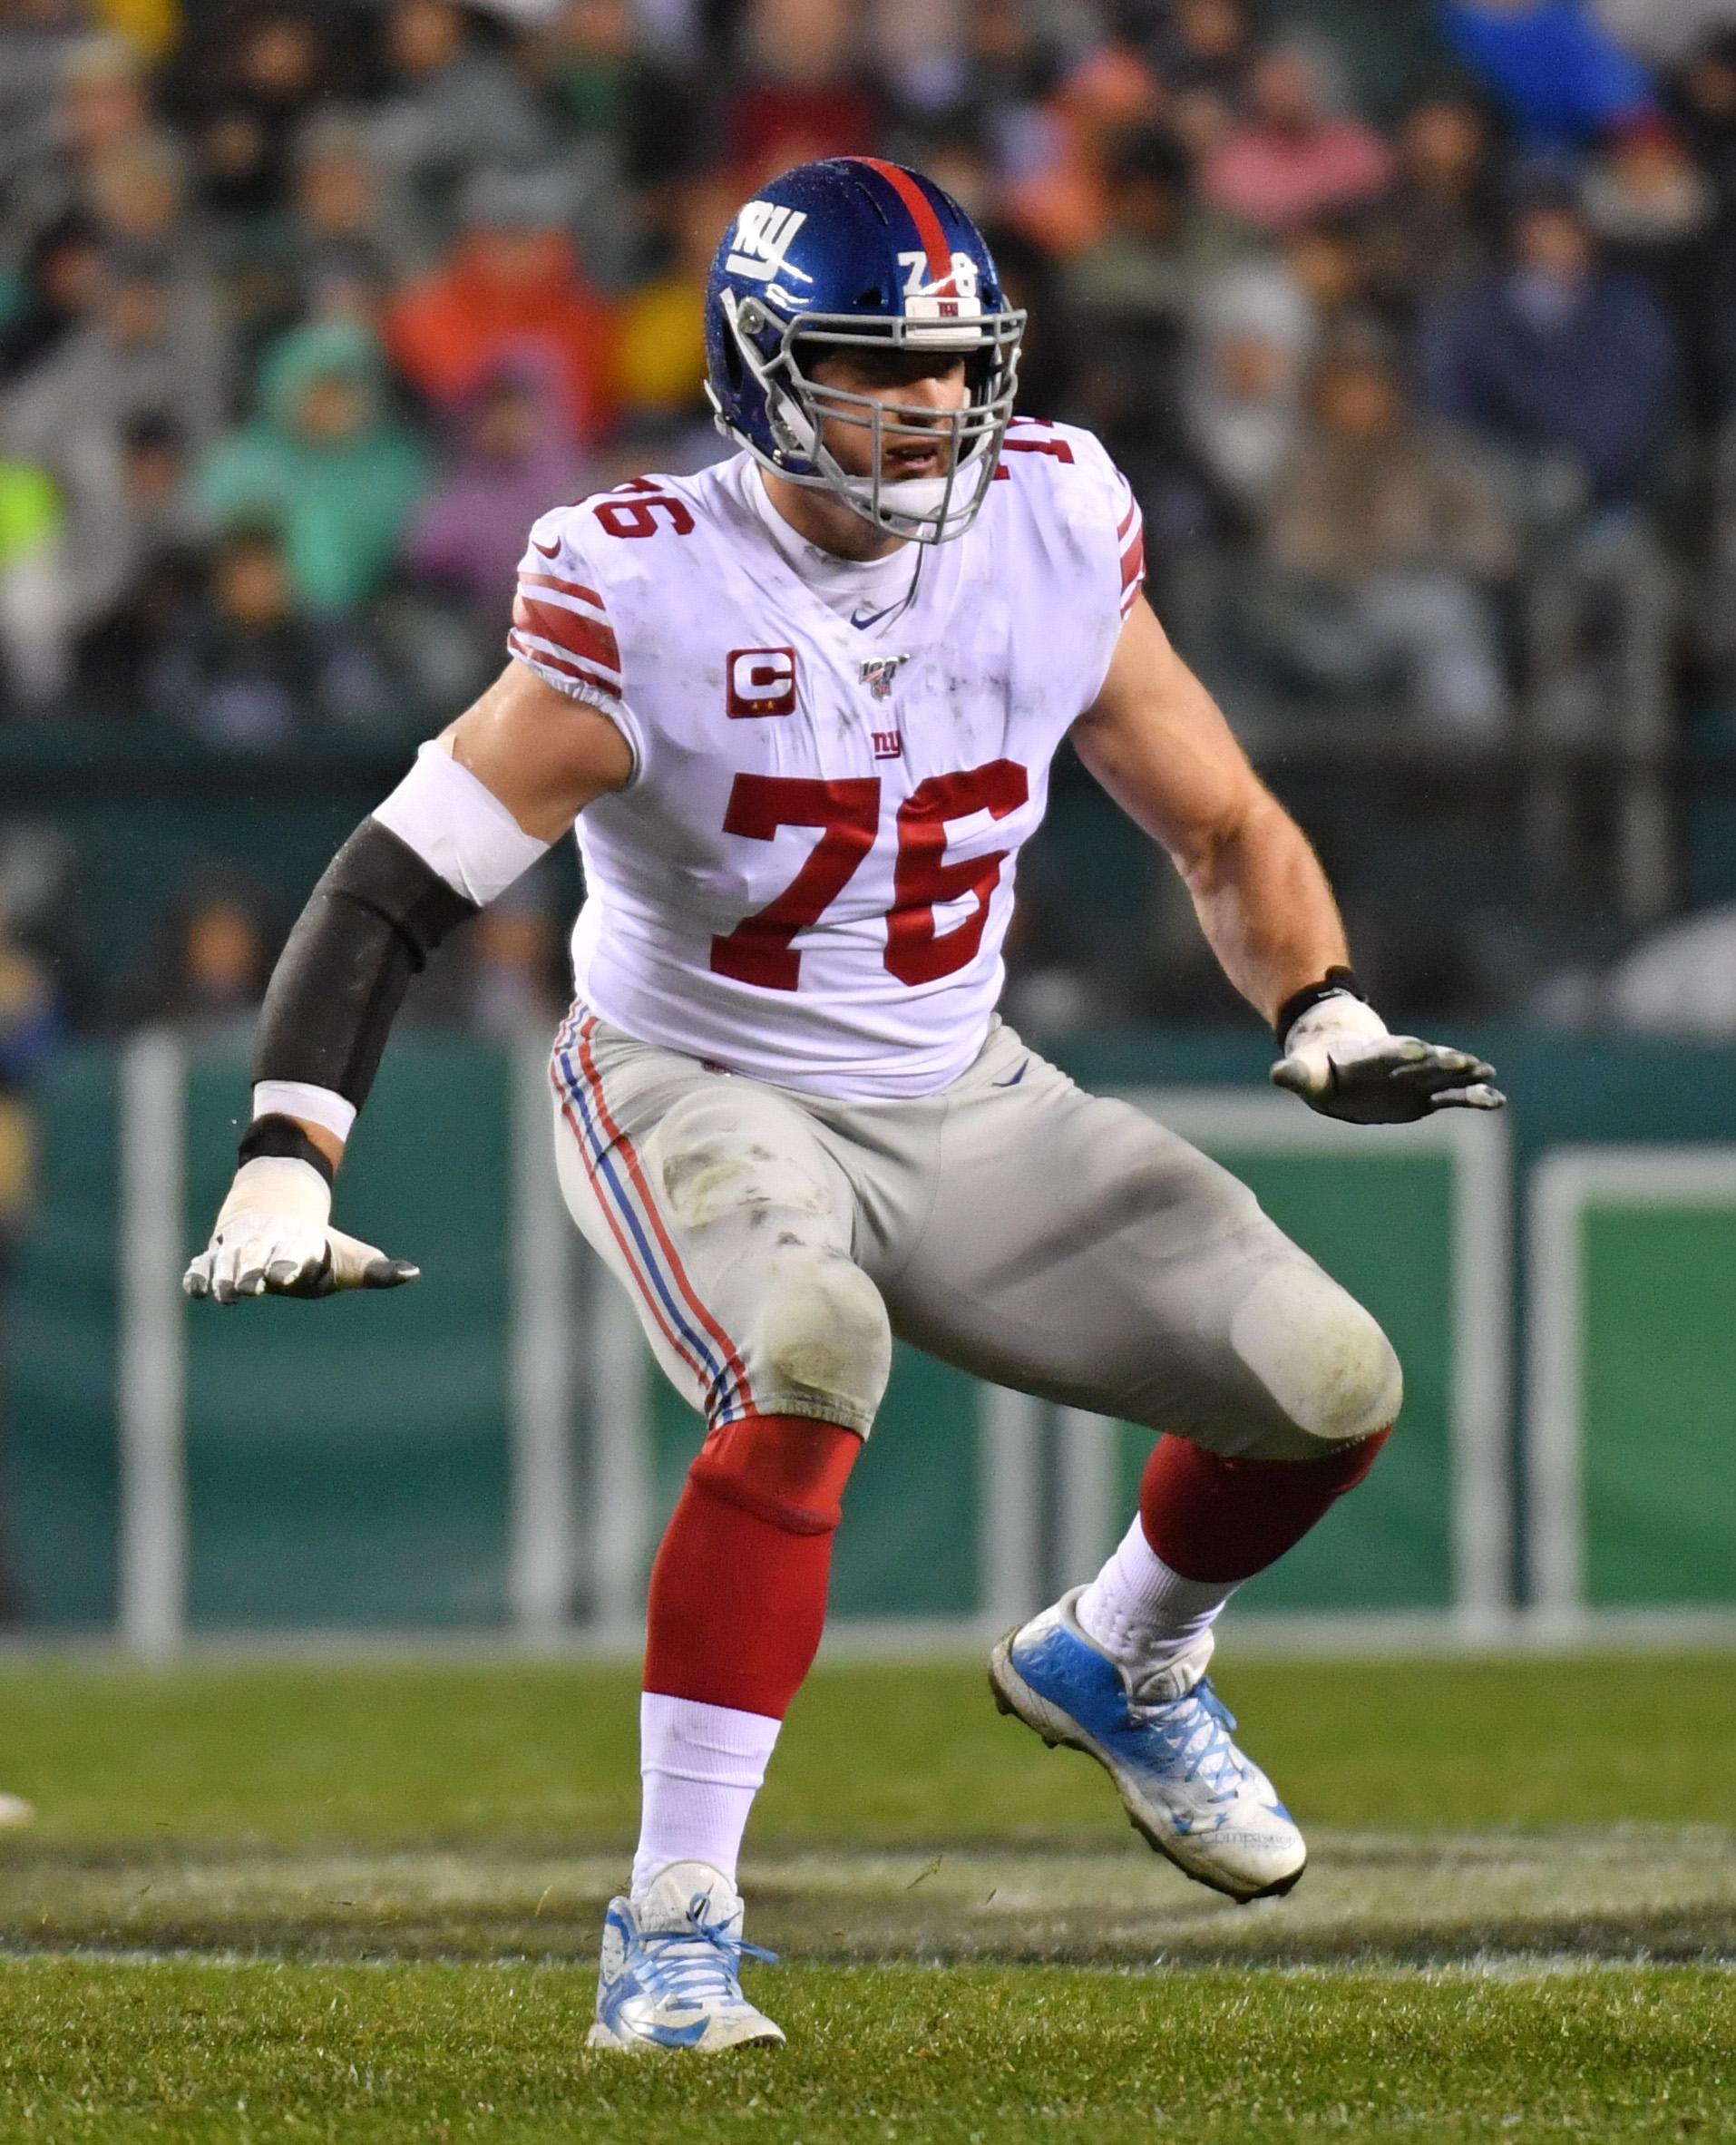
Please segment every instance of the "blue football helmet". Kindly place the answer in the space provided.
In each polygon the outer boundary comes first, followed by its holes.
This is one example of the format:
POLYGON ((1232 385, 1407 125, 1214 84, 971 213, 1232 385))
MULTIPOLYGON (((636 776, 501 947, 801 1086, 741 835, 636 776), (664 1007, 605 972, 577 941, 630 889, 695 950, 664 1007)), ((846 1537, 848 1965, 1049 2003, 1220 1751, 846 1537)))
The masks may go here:
POLYGON ((1007 307, 990 252, 972 221, 946 192, 916 172, 878 158, 847 157, 805 163, 780 175, 741 209, 720 246, 709 275, 707 301, 707 392, 719 430, 789 483, 829 490, 875 527, 899 538, 938 543, 963 534, 984 502, 1013 405, 1025 313, 1007 307), (863 344, 960 354, 967 366, 967 402, 951 414, 888 403, 814 381, 803 360, 863 344), (883 434, 901 429, 941 435, 946 473, 937 477, 883 480, 883 434), (822 426, 827 418, 863 426, 872 433, 872 475, 846 472, 825 444, 822 426))

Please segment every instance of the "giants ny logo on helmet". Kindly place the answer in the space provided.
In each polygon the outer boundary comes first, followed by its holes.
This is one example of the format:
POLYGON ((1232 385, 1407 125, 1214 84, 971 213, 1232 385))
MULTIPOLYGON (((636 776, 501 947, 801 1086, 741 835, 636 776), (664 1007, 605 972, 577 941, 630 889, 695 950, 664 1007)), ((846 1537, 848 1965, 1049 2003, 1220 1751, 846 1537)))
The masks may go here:
POLYGON ((813 279, 799 268, 785 268, 785 258, 801 228, 808 219, 805 212, 761 200, 746 202, 737 217, 726 266, 729 273, 768 284, 784 271, 805 284, 813 279))

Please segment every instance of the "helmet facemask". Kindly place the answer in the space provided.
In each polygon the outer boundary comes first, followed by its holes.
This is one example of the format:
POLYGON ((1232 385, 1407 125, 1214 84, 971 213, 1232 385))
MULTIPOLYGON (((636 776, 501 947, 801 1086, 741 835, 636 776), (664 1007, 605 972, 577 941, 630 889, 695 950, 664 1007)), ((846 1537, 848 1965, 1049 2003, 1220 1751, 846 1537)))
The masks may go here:
POLYGON ((742 361, 763 391, 776 453, 768 456, 751 441, 745 442, 761 463, 792 483, 831 492, 862 519, 890 537, 936 544, 963 535, 984 502, 1013 406, 1025 313, 1010 309, 958 319, 907 318, 870 319, 845 314, 799 316, 785 322, 753 297, 737 301, 727 293, 723 303, 729 330, 742 361), (819 382, 803 369, 798 346, 822 355, 833 350, 897 348, 965 358, 968 399, 953 412, 896 403, 819 382), (934 441, 946 465, 939 477, 901 479, 885 474, 883 450, 890 434, 934 441), (844 469, 824 442, 825 421, 858 425, 870 434, 870 473, 860 476, 844 469), (778 336, 769 356, 765 353, 768 330, 778 336))

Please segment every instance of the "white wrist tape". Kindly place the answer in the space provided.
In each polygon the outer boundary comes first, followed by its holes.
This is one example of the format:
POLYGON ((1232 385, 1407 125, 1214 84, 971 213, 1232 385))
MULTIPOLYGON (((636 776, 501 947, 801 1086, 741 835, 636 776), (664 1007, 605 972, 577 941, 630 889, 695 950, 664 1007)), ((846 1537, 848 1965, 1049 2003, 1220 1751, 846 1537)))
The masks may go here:
POLYGON ((265 1214, 324 1229, 329 1222, 332 1191, 318 1170, 308 1163, 288 1156, 256 1156, 239 1168, 214 1226, 217 1233, 245 1214, 265 1214))
POLYGON ((1366 1002, 1349 992, 1340 991, 1317 1001, 1300 1015, 1288 1030, 1283 1046, 1283 1054, 1289 1058, 1314 1048, 1329 1051, 1335 1046, 1371 1041, 1387 1036, 1390 1032, 1381 1017, 1366 1002))
POLYGON ((552 845, 525 833, 504 804, 480 779, 457 763, 442 739, 423 744, 413 769, 372 814, 456 891, 482 908, 505 891, 552 845))
POLYGON ((346 1143, 357 1115, 356 1106, 336 1092, 310 1083, 279 1080, 256 1082, 252 1094, 254 1119, 268 1116, 284 1116, 322 1127, 346 1143))

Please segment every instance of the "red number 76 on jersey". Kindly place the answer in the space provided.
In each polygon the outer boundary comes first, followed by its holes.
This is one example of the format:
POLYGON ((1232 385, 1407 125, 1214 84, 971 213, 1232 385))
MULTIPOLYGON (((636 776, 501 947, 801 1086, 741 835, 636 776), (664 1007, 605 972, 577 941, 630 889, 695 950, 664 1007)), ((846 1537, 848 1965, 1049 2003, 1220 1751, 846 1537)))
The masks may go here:
MULTIPOLYGON (((886 969, 911 987, 934 980, 967 966, 980 948, 990 901, 1007 851, 946 863, 946 824, 984 810, 1001 820, 1029 801, 1028 770, 1002 758, 976 768, 937 775, 924 780, 900 806, 892 907, 887 918, 886 969), (968 897, 975 903, 963 922, 943 935, 937 934, 936 905, 968 897)), ((725 833, 769 842, 783 826, 818 827, 821 836, 789 884, 772 902, 711 942, 712 970, 762 988, 794 991, 799 987, 801 958, 792 945, 796 933, 818 922, 873 849, 879 829, 881 781, 873 776, 834 780, 742 774, 736 776, 724 818, 725 833)))

